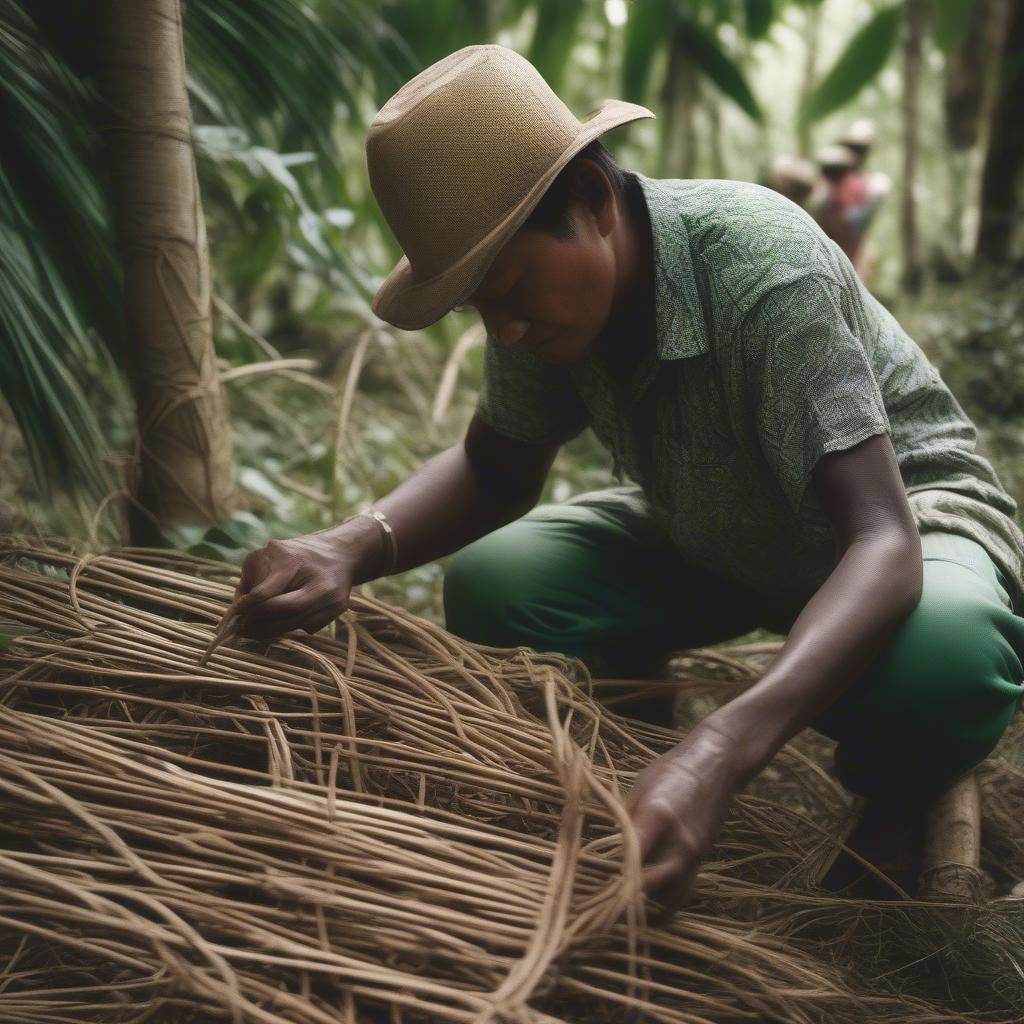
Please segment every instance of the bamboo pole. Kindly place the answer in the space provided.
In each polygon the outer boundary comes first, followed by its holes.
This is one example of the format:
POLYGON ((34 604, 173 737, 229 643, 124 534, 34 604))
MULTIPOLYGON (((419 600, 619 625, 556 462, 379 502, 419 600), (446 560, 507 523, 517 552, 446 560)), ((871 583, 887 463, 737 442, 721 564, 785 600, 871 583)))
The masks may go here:
POLYGON ((921 899, 977 902, 983 898, 983 875, 980 869, 982 807, 980 791, 976 775, 972 772, 957 782, 934 803, 927 816, 922 861, 918 879, 918 894, 921 899))

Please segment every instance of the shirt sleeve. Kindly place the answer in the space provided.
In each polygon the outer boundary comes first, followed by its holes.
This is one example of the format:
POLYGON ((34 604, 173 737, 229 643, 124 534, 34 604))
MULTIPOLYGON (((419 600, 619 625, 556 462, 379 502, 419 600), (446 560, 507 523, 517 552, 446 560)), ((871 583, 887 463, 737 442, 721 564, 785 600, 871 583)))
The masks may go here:
POLYGON ((563 443, 578 435, 590 422, 589 413, 576 390, 566 367, 545 363, 529 352, 511 345, 502 345, 488 335, 485 347, 483 380, 477 406, 477 413, 497 432, 514 440, 536 444, 563 443))
POLYGON ((851 331, 842 308, 842 284, 826 278, 811 276, 768 292, 745 322, 741 342, 745 378, 755 413, 759 444, 793 511, 799 514, 815 464, 824 454, 848 449, 869 437, 891 431, 883 397, 862 340, 851 331))

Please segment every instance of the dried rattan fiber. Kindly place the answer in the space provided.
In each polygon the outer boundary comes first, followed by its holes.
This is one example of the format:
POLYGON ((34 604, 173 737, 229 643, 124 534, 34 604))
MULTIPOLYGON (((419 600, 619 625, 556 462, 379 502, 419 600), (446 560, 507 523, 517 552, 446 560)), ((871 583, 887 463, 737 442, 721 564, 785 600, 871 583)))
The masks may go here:
MULTIPOLYGON (((699 1023, 1008 1020, 1022 989, 1010 962, 992 965, 995 978, 1006 977, 999 1016, 976 1016, 901 985, 870 981, 856 959, 880 934, 882 906, 832 898, 813 886, 850 806, 839 784, 795 742, 735 800, 721 839, 702 867, 694 901, 665 929, 646 925, 637 848, 624 804, 636 772, 679 740, 679 732, 620 717, 596 700, 583 664, 552 655, 468 644, 423 619, 358 594, 331 634, 293 634, 266 644, 234 636, 230 613, 236 567, 157 549, 121 549, 81 556, 72 545, 11 544, 0 554, 0 622, 19 627, 0 664, 0 1023, 53 1024, 60 1022, 458 1022, 653 1021, 699 1023)), ((907 936, 933 934, 944 949, 982 921, 996 935, 1019 936, 1019 909, 970 911, 903 900, 897 913, 907 936)), ((690 693, 716 700, 749 684, 758 674, 752 650, 689 652, 690 693)), ((1006 762, 992 762, 981 777, 996 825, 1020 814, 1024 775, 1006 762)), ((1024 860, 1019 843, 996 829, 1006 859, 1024 860)))

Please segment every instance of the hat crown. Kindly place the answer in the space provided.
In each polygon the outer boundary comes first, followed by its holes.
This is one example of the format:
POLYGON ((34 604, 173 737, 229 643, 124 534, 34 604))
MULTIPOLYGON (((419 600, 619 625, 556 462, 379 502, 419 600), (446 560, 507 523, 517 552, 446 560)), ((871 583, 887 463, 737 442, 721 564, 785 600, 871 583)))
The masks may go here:
POLYGON ((411 79, 383 105, 368 130, 366 149, 370 185, 383 214, 410 263, 413 277, 420 280, 438 274, 480 241, 537 187, 547 172, 579 135, 581 124, 533 66, 515 51, 498 45, 472 45, 456 51, 411 79))
POLYGON ((816 161, 823 167, 833 166, 838 167, 853 167, 854 157, 850 150, 843 145, 828 145, 819 150, 816 155, 816 161))
POLYGON ((851 124, 840 140, 842 144, 866 147, 872 146, 875 141, 875 130, 874 123, 868 119, 860 119, 851 124))

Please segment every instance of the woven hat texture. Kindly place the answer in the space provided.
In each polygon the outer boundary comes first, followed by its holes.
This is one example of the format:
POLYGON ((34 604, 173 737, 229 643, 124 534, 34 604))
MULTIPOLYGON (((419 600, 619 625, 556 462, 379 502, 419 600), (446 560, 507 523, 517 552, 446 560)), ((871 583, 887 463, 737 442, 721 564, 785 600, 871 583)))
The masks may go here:
POLYGON ((375 294, 371 308, 380 318, 407 331, 430 326, 474 291, 502 247, 528 217, 558 173, 578 151, 612 127, 656 115, 640 105, 607 98, 593 114, 577 119, 528 60, 507 47, 490 44, 466 46, 437 62, 410 80, 384 104, 371 124, 366 139, 367 168, 372 191, 404 254, 375 294))

